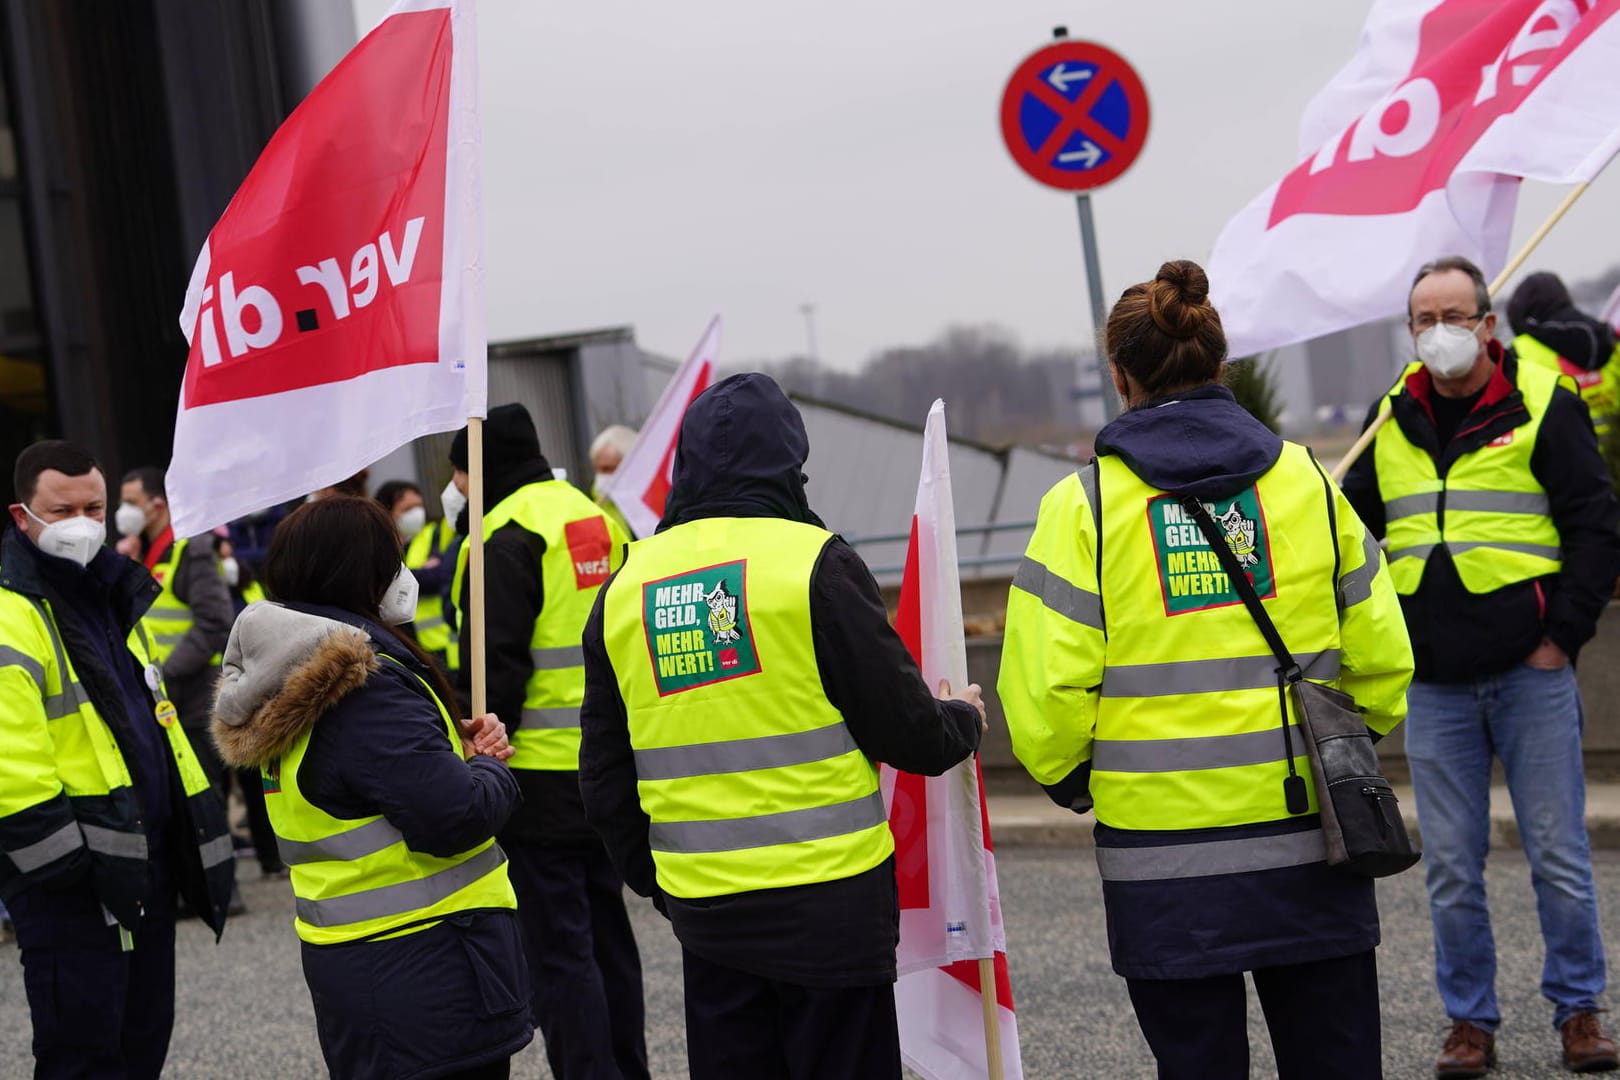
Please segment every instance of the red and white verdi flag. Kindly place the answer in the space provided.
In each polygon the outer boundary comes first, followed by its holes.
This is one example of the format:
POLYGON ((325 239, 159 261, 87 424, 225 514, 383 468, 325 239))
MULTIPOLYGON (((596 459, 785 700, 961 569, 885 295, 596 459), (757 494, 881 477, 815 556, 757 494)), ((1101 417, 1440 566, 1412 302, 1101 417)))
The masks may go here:
POLYGON ((712 383, 721 341, 721 318, 714 316, 695 349, 680 366, 662 392, 633 445, 614 473, 607 493, 624 516, 638 539, 652 535, 663 514, 672 478, 675 451, 682 419, 687 406, 712 383))
POLYGON ((1378 0, 1367 19, 1357 55, 1311 102, 1302 121, 1299 165, 1237 215, 1218 238, 1209 266, 1212 290, 1234 357, 1246 356, 1403 312, 1413 272, 1426 261, 1452 253, 1470 257, 1492 275, 1506 264, 1519 178, 1569 185, 1594 178, 1620 147, 1620 0, 1378 0))
POLYGON ((167 484, 177 535, 190 536, 345 478, 418 436, 457 428, 486 410, 486 343, 483 313, 476 39, 472 0, 400 0, 307 97, 275 133, 202 247, 188 287, 180 324, 190 345, 167 484))
MULTIPOLYGON (((976 756, 933 778, 881 768, 882 785, 894 838, 901 922, 896 1000, 904 1062, 927 1080, 972 1080, 989 1076, 979 960, 992 958, 1003 1073, 1007 1080, 1022 1078, 1017 1028, 1007 968, 1005 937, 981 771, 976 756)), ((924 434, 922 469, 895 625, 932 689, 946 679, 954 689, 968 684, 954 518, 943 401, 933 402, 924 434)))

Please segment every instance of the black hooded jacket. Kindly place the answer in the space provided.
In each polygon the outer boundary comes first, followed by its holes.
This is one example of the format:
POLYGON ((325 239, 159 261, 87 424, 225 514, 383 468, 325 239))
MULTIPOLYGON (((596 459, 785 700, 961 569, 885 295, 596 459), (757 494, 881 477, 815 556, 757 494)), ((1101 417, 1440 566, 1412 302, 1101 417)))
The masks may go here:
POLYGON ((1616 341, 1614 331, 1602 322, 1579 311, 1563 283, 1554 273, 1540 272, 1529 276, 1515 291, 1507 307, 1508 320, 1516 334, 1527 334, 1585 371, 1597 371, 1613 357, 1616 341))
MULTIPOLYGON (((708 960, 771 979, 811 986, 872 985, 894 980, 899 908, 892 860, 846 880, 683 900, 659 894, 648 837, 649 819, 640 806, 626 710, 603 638, 603 598, 611 584, 600 595, 584 633, 587 684, 582 715, 581 785, 587 814, 631 888, 659 902, 684 947, 708 960)), ((973 753, 980 741, 978 713, 967 703, 935 700, 892 626, 873 576, 852 549, 836 536, 826 544, 811 576, 809 602, 815 658, 827 699, 840 712, 856 744, 868 757, 910 772, 937 775, 973 753)), ((726 378, 695 400, 685 413, 675 457, 673 483, 659 532, 687 522, 716 517, 780 518, 821 526, 805 500, 803 470, 809 447, 801 417, 774 382, 761 374, 726 378)))
MULTIPOLYGON (((529 645, 545 602, 541 564, 546 546, 543 538, 512 522, 487 536, 484 543, 487 706, 512 733, 519 729, 528 682, 534 670, 529 645)), ((514 769, 524 800, 502 833, 502 839, 573 851, 598 851, 600 844, 585 820, 574 772, 514 769)), ((490 510, 519 489, 533 483, 557 483, 543 454, 532 418, 521 404, 506 404, 491 409, 484 425, 485 507, 490 510)), ((460 637, 461 661, 456 689, 465 703, 469 700, 472 664, 470 635, 460 637)), ((467 469, 467 434, 465 428, 454 439, 448 456, 457 469, 467 469)), ((468 611, 470 579, 452 600, 458 613, 468 611)), ((458 532, 465 534, 468 523, 465 509, 457 523, 458 532)))
MULTIPOLYGON (((1416 593, 1401 598, 1413 648, 1417 680, 1455 682, 1489 677, 1519 666, 1545 638, 1557 644, 1573 661, 1596 630, 1596 621, 1611 596, 1620 566, 1620 510, 1584 404, 1573 392, 1557 389, 1540 424, 1530 459, 1531 474, 1546 491, 1563 554, 1562 572, 1479 595, 1466 590, 1448 553, 1438 550, 1429 557, 1416 593)), ((1517 361, 1493 341, 1488 344, 1498 367, 1451 438, 1443 443, 1436 428, 1431 377, 1425 369, 1414 372, 1393 402, 1392 421, 1413 445, 1433 457, 1441 477, 1463 454, 1477 451, 1528 422, 1529 416, 1516 382, 1517 361)), ((1385 535, 1385 509, 1374 452, 1369 449, 1350 470, 1342 486, 1345 493, 1375 538, 1385 535)), ((1370 425, 1381 406, 1375 402, 1366 419, 1370 425)))

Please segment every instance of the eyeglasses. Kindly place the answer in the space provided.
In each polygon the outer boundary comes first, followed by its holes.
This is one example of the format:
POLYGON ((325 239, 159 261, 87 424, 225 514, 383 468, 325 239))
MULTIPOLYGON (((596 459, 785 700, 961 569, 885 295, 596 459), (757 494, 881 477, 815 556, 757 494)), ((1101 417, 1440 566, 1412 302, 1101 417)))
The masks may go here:
POLYGON ((1489 313, 1482 311, 1469 315, 1450 313, 1438 318, 1432 315, 1425 314, 1409 318, 1409 325, 1415 331, 1420 333, 1433 327, 1441 322, 1450 327, 1463 328, 1485 317, 1489 313))

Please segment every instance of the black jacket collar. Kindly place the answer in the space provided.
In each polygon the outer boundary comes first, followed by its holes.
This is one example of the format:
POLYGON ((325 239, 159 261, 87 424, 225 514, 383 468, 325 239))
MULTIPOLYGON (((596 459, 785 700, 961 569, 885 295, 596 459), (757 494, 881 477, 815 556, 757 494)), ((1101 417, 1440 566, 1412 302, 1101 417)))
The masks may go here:
MULTIPOLYGON (((127 630, 132 627, 148 610, 161 592, 161 587, 143 566, 105 547, 82 572, 93 576, 104 585, 111 601, 113 614, 127 630)), ((43 553, 13 526, 0 539, 0 586, 23 595, 55 602, 59 600, 59 591, 49 579, 54 576, 47 570, 46 561, 62 562, 43 553)))

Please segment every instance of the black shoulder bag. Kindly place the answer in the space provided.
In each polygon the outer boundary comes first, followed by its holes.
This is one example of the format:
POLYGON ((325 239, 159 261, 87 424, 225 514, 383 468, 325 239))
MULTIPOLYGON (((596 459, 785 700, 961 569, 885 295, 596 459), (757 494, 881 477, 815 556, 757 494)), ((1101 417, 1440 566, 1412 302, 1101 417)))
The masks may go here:
POLYGON ((1279 696, 1290 774, 1283 784, 1289 813, 1305 812, 1303 781, 1294 773, 1286 696, 1292 689, 1318 797, 1328 864, 1367 878, 1389 876, 1408 869, 1419 860, 1400 815, 1396 797, 1381 770, 1370 733, 1354 700, 1341 691, 1306 680, 1220 530, 1201 501, 1188 495, 1180 502, 1198 525, 1277 659, 1279 696))

